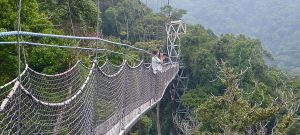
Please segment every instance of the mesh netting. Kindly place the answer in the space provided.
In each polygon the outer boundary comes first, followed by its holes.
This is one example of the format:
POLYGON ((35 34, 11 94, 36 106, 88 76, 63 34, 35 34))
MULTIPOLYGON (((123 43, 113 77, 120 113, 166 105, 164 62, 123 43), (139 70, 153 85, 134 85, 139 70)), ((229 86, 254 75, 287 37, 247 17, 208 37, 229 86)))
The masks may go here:
POLYGON ((103 66, 99 67, 94 63, 92 68, 86 68, 79 60, 74 66, 64 73, 53 75, 48 75, 37 72, 26 66, 25 70, 21 75, 21 83, 16 79, 0 88, 0 98, 1 102, 0 115, 0 133, 3 134, 93 134, 118 134, 132 122, 137 116, 160 100, 167 86, 173 79, 178 71, 178 65, 166 65, 162 73, 154 75, 151 68, 146 66, 142 63, 135 67, 130 67, 125 60, 120 66, 116 66, 107 61, 103 66))

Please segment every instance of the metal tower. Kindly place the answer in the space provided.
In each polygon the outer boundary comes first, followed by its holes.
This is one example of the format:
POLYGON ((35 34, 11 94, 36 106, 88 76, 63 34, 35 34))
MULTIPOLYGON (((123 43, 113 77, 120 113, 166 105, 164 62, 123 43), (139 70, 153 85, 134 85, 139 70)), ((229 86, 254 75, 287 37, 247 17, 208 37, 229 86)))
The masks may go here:
MULTIPOLYGON (((169 57, 169 61, 173 63, 174 62, 179 62, 180 68, 178 73, 176 77, 173 82, 173 85, 170 92, 171 92, 171 97, 173 104, 173 109, 174 107, 173 114, 173 121, 177 120, 181 121, 185 121, 187 119, 186 117, 188 112, 187 108, 186 108, 182 105, 181 96, 184 95, 187 90, 187 86, 188 78, 185 72, 184 73, 185 68, 183 63, 180 59, 180 52, 181 54, 180 45, 180 36, 185 33, 186 33, 186 24, 181 20, 177 20, 179 21, 170 21, 170 22, 166 24, 167 40, 167 52, 169 57)), ((177 129, 177 134, 181 134, 184 132, 180 131, 183 129, 177 129)))
POLYGON ((171 62, 177 62, 179 61, 180 53, 180 35, 186 33, 186 24, 181 20, 177 20, 179 21, 172 21, 166 24, 167 40, 167 49, 168 55, 170 59, 171 62))

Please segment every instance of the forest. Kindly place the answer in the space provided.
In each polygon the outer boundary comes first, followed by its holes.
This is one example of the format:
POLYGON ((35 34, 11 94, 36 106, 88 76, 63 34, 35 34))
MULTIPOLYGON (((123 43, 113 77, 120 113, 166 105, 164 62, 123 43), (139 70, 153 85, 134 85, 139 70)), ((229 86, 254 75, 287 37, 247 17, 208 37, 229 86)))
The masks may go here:
MULTIPOLYGON (((259 38, 262 42, 262 46, 268 51, 273 54, 275 60, 267 65, 278 67, 294 74, 299 74, 299 70, 300 62, 297 58, 299 57, 299 46, 300 42, 299 38, 300 34, 299 32, 300 28, 298 24, 300 21, 300 8, 299 10, 300 2, 297 0, 288 0, 284 1, 280 0, 266 0, 262 1, 256 0, 244 0, 240 1, 224 0, 213 0, 209 1, 203 0, 171 0, 171 5, 177 8, 181 8, 189 11, 183 18, 186 22, 194 24, 200 23, 205 27, 214 31, 218 35, 226 33, 241 34, 245 34, 251 37, 259 38)), ((145 2, 155 10, 157 10, 157 5, 156 7, 157 0, 142 0, 145 2)), ((163 5, 159 1, 159 6, 163 5)))
MULTIPOLYGON (((187 33, 181 36, 181 60, 185 67, 185 71, 189 78, 187 86, 188 90, 182 97, 183 104, 189 111, 187 118, 188 122, 182 123, 174 121, 172 115, 174 109, 170 92, 166 92, 160 106, 160 123, 162 135, 175 135, 179 132, 188 135, 215 135, 219 134, 234 135, 244 134, 249 135, 266 135, 272 134, 277 135, 286 134, 291 135, 300 134, 300 82, 300 78, 293 74, 288 73, 275 66, 269 66, 267 62, 278 62, 278 58, 287 58, 283 62, 289 62, 284 64, 289 69, 297 70, 299 63, 289 66, 291 59, 297 58, 296 53, 289 53, 278 55, 279 51, 295 49, 297 40, 293 40, 299 33, 296 23, 300 18, 292 11, 297 9, 290 8, 288 12, 281 12, 291 16, 292 20, 285 19, 273 21, 261 22, 265 29, 259 30, 253 24, 250 28, 259 35, 267 36, 276 26, 268 23, 283 23, 287 21, 295 22, 293 26, 288 26, 283 30, 276 30, 277 37, 259 39, 253 37, 252 33, 235 35, 233 31, 221 32, 218 28, 228 28, 214 22, 220 22, 230 24, 238 30, 245 29, 249 25, 243 25, 242 19, 234 20, 240 23, 227 21, 222 19, 212 20, 203 24, 188 24, 187 33), (276 49, 271 46, 275 41, 278 45, 276 49), (206 27, 211 26, 216 32, 206 27), (264 48, 271 49, 272 54, 264 48), (291 34, 290 29, 294 30, 291 34)), ((163 50, 166 43, 165 23, 169 20, 179 20, 190 11, 169 6, 162 6, 157 13, 140 0, 100 0, 98 10, 96 1, 90 0, 73 1, 69 0, 23 0, 21 19, 21 29, 25 31, 82 36, 96 36, 98 30, 102 38, 125 43, 151 51, 155 49, 163 50), (99 9, 101 14, 96 14, 99 9), (171 16, 167 17, 170 11, 171 16)), ((63 72, 76 62, 79 57, 85 64, 90 64, 90 53, 82 53, 78 54, 72 50, 25 46, 22 52, 22 68, 27 62, 34 70, 45 73, 50 74, 63 72)), ((17 46, 7 45, 0 45, 0 84, 1 86, 18 76, 18 67, 17 46)), ((17 2, 9 0, 0 0, 0 32, 17 30, 17 2)), ((156 116, 156 110, 152 109, 149 113, 142 117, 130 131, 129 135, 157 135, 156 116)), ((114 63, 120 63, 123 59, 127 59, 134 65, 141 56, 138 52, 126 48, 101 44, 102 48, 129 53, 125 56, 120 56, 113 54, 100 53, 99 62, 103 62, 106 56, 114 63)), ((227 15, 221 10, 209 10, 204 8, 213 9, 217 5, 204 6, 200 1, 194 4, 192 0, 184 0, 187 5, 197 6, 196 10, 204 10, 202 14, 208 18, 218 13, 219 18, 233 16, 239 12, 233 10, 227 15)), ((87 47, 94 47, 94 43, 57 40, 51 40, 47 38, 37 38, 23 37, 23 40, 36 42, 87 47)), ((0 41, 14 41, 15 37, 0 38, 0 41)), ((260 7, 271 1, 255 1, 260 7)), ((272 12, 266 18, 272 19, 278 13, 272 12)), ((236 4, 224 0, 221 4, 236 4)), ((199 15, 194 19, 207 20, 199 15)), ((276 0, 278 6, 287 7, 284 3, 279 4, 276 0)), ((236 5, 236 9, 243 9, 242 5, 236 5)), ((249 6, 247 10, 255 10, 249 6)), ((2 101, 4 95, 0 95, 2 101)))

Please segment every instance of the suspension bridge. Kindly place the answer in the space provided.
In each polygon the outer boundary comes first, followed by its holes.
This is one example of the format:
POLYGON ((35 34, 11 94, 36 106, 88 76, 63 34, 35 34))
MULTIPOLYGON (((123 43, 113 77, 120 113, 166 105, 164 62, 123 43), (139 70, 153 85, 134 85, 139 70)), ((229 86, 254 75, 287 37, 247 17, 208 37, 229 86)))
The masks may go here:
MULTIPOLYGON (((99 65, 95 59, 91 67, 85 66, 79 59, 76 64, 66 71, 62 73, 51 75, 41 73, 34 70, 26 62, 24 71, 19 73, 19 77, 0 87, 0 99, 1 103, 0 110, 0 134, 86 134, 109 135, 125 134, 137 121, 141 116, 157 104, 162 98, 167 88, 174 78, 178 76, 179 66, 178 60, 180 55, 180 49, 178 44, 179 35, 186 31, 186 25, 181 21, 173 21, 167 25, 168 41, 167 48, 170 62, 163 65, 162 73, 154 74, 150 65, 142 61, 136 66, 130 66, 125 59, 121 65, 114 65, 107 59, 103 65, 99 65)), ((15 36, 45 37, 78 40, 93 40, 127 47, 149 54, 146 50, 141 49, 126 44, 118 43, 96 37, 85 37, 58 35, 17 31, 10 32, 1 32, 0 37, 15 36)), ((111 51, 105 49, 65 46, 26 42, 20 42, 19 40, 12 42, 0 42, 0 45, 9 45, 16 44, 20 46, 27 45, 51 47, 75 49, 101 51, 111 51)))

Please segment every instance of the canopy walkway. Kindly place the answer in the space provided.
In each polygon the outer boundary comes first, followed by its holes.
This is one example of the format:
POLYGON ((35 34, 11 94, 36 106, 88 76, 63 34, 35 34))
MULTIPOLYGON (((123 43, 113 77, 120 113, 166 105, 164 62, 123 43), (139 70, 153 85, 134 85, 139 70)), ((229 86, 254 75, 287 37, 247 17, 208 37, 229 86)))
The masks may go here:
MULTIPOLYGON (((150 64, 145 64, 143 60, 137 66, 131 67, 125 59, 122 64, 117 66, 112 64, 108 59, 103 65, 98 65, 95 60, 91 67, 86 66, 79 60, 71 69, 59 74, 51 75, 40 73, 31 68, 27 64, 23 72, 20 72, 19 77, 0 87, 0 134, 52 134, 56 135, 61 134, 74 134, 121 135, 126 133, 142 115, 158 103, 162 98, 168 86, 176 76, 179 69, 179 64, 175 60, 163 65, 163 69, 161 73, 154 74, 150 64)), ((1 32, 0 37, 13 36, 20 36, 43 37, 82 40, 93 40, 105 42, 134 49, 140 51, 144 54, 149 54, 148 51, 125 44, 110 41, 95 37, 84 37, 57 35, 27 32, 18 31, 14 32, 1 32)), ((17 44, 19 47, 19 59, 20 57, 20 46, 25 45, 41 46, 63 48, 100 51, 111 51, 105 49, 52 45, 46 44, 16 41, 18 42, 0 42, 3 45, 17 44)), ((170 54, 179 56, 179 52, 171 53, 178 50, 172 47, 170 54)), ((171 28, 178 31, 181 26, 177 29, 171 28)), ((175 44, 168 44, 169 47, 175 44)))
POLYGON ((21 75, 21 83, 16 79, 1 87, 1 102, 0 122, 1 134, 95 134, 101 134, 114 135, 123 133, 144 113, 160 101, 169 83, 172 81, 179 69, 178 64, 165 65, 162 73, 153 74, 151 66, 146 66, 142 61, 137 67, 130 67, 126 60, 119 67, 112 64, 107 60, 100 68, 95 62, 91 68, 88 68, 79 61, 70 69, 64 73, 53 75, 48 75, 37 72, 27 66, 21 75))
MULTIPOLYGON (((144 55, 150 53, 142 49, 132 46, 99 38, 99 19, 97 20, 96 37, 86 37, 46 34, 42 33, 25 32, 21 31, 21 17, 22 1, 19 0, 17 6, 18 13, 17 20, 17 31, 5 32, 0 32, 0 37, 15 36, 17 40, 0 41, 0 45, 18 45, 18 77, 10 82, 0 87, 0 134, 29 134, 62 135, 66 134, 111 135, 123 135, 129 130, 142 115, 158 103, 162 98, 168 86, 176 76, 178 79, 180 49, 179 40, 179 35, 186 32, 186 25, 181 21, 171 21, 166 24, 167 38, 167 44, 166 48, 170 63, 163 65, 163 69, 161 73, 154 74, 151 65, 145 64, 143 60, 136 66, 131 67, 125 59, 121 65, 114 65, 107 59, 103 65, 98 65, 98 52, 103 51, 114 53, 117 55, 124 55, 124 53, 116 52, 107 49, 99 48, 99 42, 104 42, 110 44, 121 46, 139 51, 144 55), (72 49, 81 50, 89 50, 96 54, 91 66, 86 66, 79 59, 73 67, 62 73, 51 75, 38 72, 33 69, 27 64, 25 54, 24 59, 25 68, 21 73, 21 47, 26 45, 72 49), (23 41, 22 36, 27 37, 56 38, 67 40, 94 40, 96 47, 90 48, 75 46, 67 46, 29 42, 23 41)), ((99 0, 97 3, 97 19, 100 16, 99 0)))
MULTIPOLYGON (((162 73, 154 74, 150 64, 145 64, 143 60, 137 66, 131 67, 125 59, 122 64, 117 66, 112 64, 107 60, 103 65, 98 65, 97 58, 98 51, 106 51, 118 54, 123 54, 118 52, 114 52, 110 50, 97 48, 99 41, 137 50, 145 54, 150 54, 148 51, 125 44, 114 42, 99 38, 99 20, 97 19, 97 37, 85 37, 58 35, 40 33, 26 32, 21 31, 21 8, 22 2, 19 0, 18 9, 17 31, 7 32, 0 32, 0 37, 13 36, 17 36, 17 41, 0 42, 0 45, 18 45, 18 62, 19 76, 10 82, 0 87, 0 134, 36 134, 55 135, 72 134, 121 135, 126 133, 142 115, 158 103, 162 98, 168 86, 175 77, 180 68, 178 62, 180 51, 178 40, 181 33, 185 33, 186 29, 186 25, 181 21, 171 22, 166 25, 167 35, 167 47, 170 63, 164 65, 162 73), (96 58, 91 67, 85 65, 79 60, 73 67, 62 73, 53 75, 44 74, 36 71, 24 62, 26 66, 22 73, 21 70, 21 53, 20 48, 24 45, 38 46, 86 50, 90 50, 96 52, 96 58), (80 40, 95 40, 97 45, 96 48, 91 48, 35 43, 22 41, 21 36, 40 37, 80 40)), ((99 19, 99 7, 98 9, 98 17, 99 19)), ((99 0, 96 4, 99 6, 99 0)))

